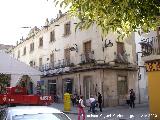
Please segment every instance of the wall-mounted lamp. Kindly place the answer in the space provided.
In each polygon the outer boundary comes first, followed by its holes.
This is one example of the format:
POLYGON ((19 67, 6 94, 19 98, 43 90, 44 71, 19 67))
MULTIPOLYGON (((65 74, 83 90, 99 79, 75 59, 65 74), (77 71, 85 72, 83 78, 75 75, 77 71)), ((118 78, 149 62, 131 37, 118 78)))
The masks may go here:
POLYGON ((57 25, 53 25, 56 26, 61 26, 59 24, 55 24, 57 25))
POLYGON ((56 52, 60 51, 60 49, 56 49, 56 48, 51 52, 56 52))
POLYGON ((107 40, 105 40, 105 45, 104 43, 103 51, 104 53, 104 48, 111 47, 113 46, 113 44, 110 39, 108 43, 106 43, 107 40))
POLYGON ((105 45, 104 44, 105 49, 107 47, 112 47, 113 45, 113 44, 110 39, 108 43, 106 43, 107 40, 105 40, 105 45))
POLYGON ((138 80, 141 80, 141 73, 138 73, 138 80))
POLYGON ((73 44, 76 45, 69 48, 70 51, 74 51, 78 52, 78 45, 77 44, 73 44))

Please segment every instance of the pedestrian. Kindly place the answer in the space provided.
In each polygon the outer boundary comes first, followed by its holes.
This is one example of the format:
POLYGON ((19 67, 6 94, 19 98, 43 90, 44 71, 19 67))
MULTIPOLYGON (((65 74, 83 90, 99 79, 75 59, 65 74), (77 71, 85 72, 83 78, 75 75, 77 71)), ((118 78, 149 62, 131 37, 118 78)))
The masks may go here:
POLYGON ((84 107, 85 107, 83 103, 83 96, 80 96, 78 107, 78 120, 80 120, 80 117, 82 113, 83 120, 85 120, 85 116, 84 107))
POLYGON ((78 106, 80 98, 78 94, 76 97, 76 101, 75 102, 77 106, 78 106))
POLYGON ((130 106, 130 90, 126 96, 126 103, 129 107, 130 106))
POLYGON ((95 113, 96 101, 94 97, 91 95, 91 98, 90 96, 89 101, 91 106, 90 107, 90 112, 92 109, 92 113, 96 114, 95 113))
POLYGON ((72 105, 74 106, 76 103, 76 96, 74 95, 71 96, 72 105))
POLYGON ((133 108, 135 107, 135 103, 134 102, 136 98, 135 95, 135 93, 132 88, 130 91, 130 107, 133 108))
POLYGON ((102 111, 102 96, 98 91, 98 102, 100 110, 101 113, 102 111))

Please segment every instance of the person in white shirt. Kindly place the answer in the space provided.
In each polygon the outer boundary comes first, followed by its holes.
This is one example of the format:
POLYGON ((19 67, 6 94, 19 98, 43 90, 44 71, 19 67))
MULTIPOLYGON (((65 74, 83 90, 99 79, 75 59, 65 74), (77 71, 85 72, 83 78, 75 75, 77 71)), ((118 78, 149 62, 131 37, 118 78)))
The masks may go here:
POLYGON ((83 103, 83 96, 80 96, 80 98, 78 106, 78 120, 80 120, 80 117, 82 113, 83 120, 85 120, 85 113, 83 108, 85 107, 83 103))
POLYGON ((95 109, 96 103, 96 99, 91 96, 89 99, 91 105, 90 108, 90 112, 92 109, 92 111, 95 115, 95 109))

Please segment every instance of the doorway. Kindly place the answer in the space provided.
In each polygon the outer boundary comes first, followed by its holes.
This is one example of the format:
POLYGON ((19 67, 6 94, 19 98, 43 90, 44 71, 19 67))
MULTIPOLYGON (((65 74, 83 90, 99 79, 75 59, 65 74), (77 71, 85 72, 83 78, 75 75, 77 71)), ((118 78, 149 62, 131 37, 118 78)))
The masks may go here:
POLYGON ((92 85, 92 77, 90 76, 86 76, 88 77, 84 77, 83 82, 83 88, 84 92, 83 90, 84 94, 84 99, 89 99, 92 93, 91 87, 92 85))
POLYGON ((33 94, 33 82, 32 82, 30 77, 27 75, 23 75, 20 80, 18 84, 16 85, 23 87, 25 87, 27 90, 28 95, 29 94, 33 94))
POLYGON ((63 89, 64 87, 63 92, 65 93, 66 92, 72 94, 73 83, 73 79, 72 79, 66 78, 68 79, 64 79, 63 82, 63 89))

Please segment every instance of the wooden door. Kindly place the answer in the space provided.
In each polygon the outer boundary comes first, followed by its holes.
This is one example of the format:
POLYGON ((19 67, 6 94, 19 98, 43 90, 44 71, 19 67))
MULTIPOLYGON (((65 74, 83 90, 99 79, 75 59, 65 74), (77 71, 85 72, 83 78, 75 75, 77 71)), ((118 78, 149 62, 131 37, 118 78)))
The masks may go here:
POLYGON ((65 64, 67 64, 67 66, 70 62, 70 50, 69 49, 65 49, 64 52, 64 56, 65 64))
POLYGON ((123 54, 124 52, 124 43, 120 42, 117 42, 117 54, 123 54))
POLYGON ((84 52, 86 61, 90 61, 91 57, 90 59, 91 49, 91 41, 87 41, 89 42, 85 42, 84 45, 84 52))

